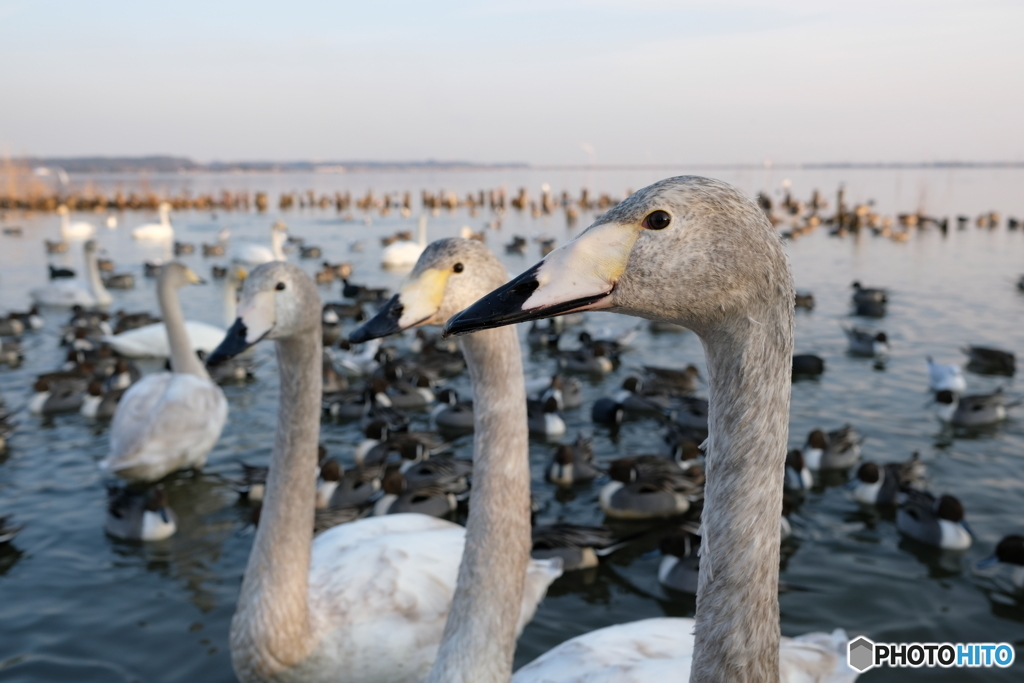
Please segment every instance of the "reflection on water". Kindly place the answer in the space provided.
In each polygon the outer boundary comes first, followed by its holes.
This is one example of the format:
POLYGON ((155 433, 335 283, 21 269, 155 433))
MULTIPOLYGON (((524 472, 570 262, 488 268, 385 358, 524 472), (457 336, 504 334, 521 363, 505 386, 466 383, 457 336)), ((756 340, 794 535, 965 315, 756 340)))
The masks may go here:
MULTIPOLYGON (((793 509, 793 536, 782 545, 782 630, 787 635, 839 627, 880 640, 1017 641, 1024 616, 1022 597, 1003 582, 972 569, 1004 534, 1024 531, 1024 411, 996 428, 967 432, 945 429, 932 417, 924 356, 944 363, 964 361, 958 347, 977 342, 1024 352, 1024 297, 1013 285, 1024 269, 1024 233, 972 228, 943 236, 935 229, 918 233, 902 245, 864 235, 838 240, 820 230, 787 244, 799 289, 814 292, 816 307, 797 316, 797 349, 826 359, 824 375, 794 383, 790 446, 798 447, 813 428, 835 429, 849 422, 865 435, 864 458, 881 461, 905 460, 916 450, 927 465, 930 489, 959 496, 978 539, 966 554, 942 553, 903 539, 895 530, 892 511, 865 510, 851 499, 844 473, 826 473, 793 509), (843 324, 886 331, 892 351, 884 364, 848 355, 843 324), (892 291, 886 317, 870 320, 851 317, 848 286, 854 279, 892 291)), ((157 544, 126 544, 103 535, 105 488, 96 464, 107 451, 107 426, 88 424, 75 414, 39 419, 19 411, 7 454, 0 456, 0 515, 11 513, 26 528, 0 552, 0 681, 233 680, 226 636, 252 539, 252 508, 239 501, 230 483, 240 461, 264 465, 269 459, 276 413, 277 381, 273 348, 257 347, 257 382, 224 387, 231 408, 228 424, 203 473, 173 475, 166 486, 179 520, 177 535, 157 544)), ((607 625, 656 616, 692 616, 695 598, 666 591, 657 582, 658 533, 612 555, 599 568, 567 575, 555 583, 518 644, 518 666, 567 638, 607 625)), ((731 171, 716 174, 750 192, 774 189, 788 175, 800 197, 819 187, 827 196, 843 181, 850 202, 875 198, 881 212, 925 210, 932 215, 1014 212, 1024 171, 979 169, 918 171, 731 171)), ((441 188, 463 193, 505 184, 513 194, 519 186, 617 193, 662 178, 667 172, 498 171, 485 173, 425 173, 288 176, 170 176, 149 178, 153 189, 353 190, 353 194, 441 188)), ((183 212, 173 215, 178 240, 199 243, 228 226, 235 238, 263 242, 279 217, 333 262, 352 260, 357 282, 394 288, 402 275, 379 270, 379 235, 415 227, 415 214, 343 221, 333 210, 295 210, 281 214, 183 212), (362 253, 348 251, 355 239, 367 243, 362 253)), ((629 421, 616 433, 591 425, 589 407, 642 364, 703 367, 701 342, 692 334, 644 334, 617 370, 603 379, 583 377, 584 407, 566 413, 569 440, 592 434, 597 461, 662 450, 661 432, 648 421, 629 421)), ((26 290, 46 281, 46 263, 81 266, 80 246, 47 260, 40 240, 56 238, 59 222, 54 215, 8 216, 26 229, 24 238, 0 236, 0 311, 27 308, 26 290)), ((114 293, 114 310, 154 310, 154 282, 142 275, 142 260, 171 257, 168 247, 133 242, 127 233, 152 215, 121 214, 120 229, 98 233, 102 249, 137 280, 137 289, 114 293)), ((538 522, 602 523, 596 498, 600 483, 558 491, 542 479, 552 446, 532 439, 530 450, 538 522)), ((13 410, 25 405, 35 374, 55 368, 62 356, 56 332, 64 316, 50 315, 43 331, 23 337, 24 365, 0 368, 0 393, 13 410)), ((500 230, 487 229, 487 240, 514 274, 540 257, 532 240, 525 255, 503 253, 513 235, 568 238, 592 219, 587 214, 571 229, 560 214, 536 218, 510 210, 500 230)), ((943 671, 873 672, 870 680, 1019 680, 1024 658, 1014 671, 943 671)), ((222 325, 222 285, 215 282, 182 293, 186 317, 222 325)), ((327 420, 320 436, 331 454, 348 464, 360 436, 354 423, 327 420)), ((465 224, 477 231, 494 217, 462 210, 430 217, 429 237, 455 236, 465 224)), ((1021 392, 1016 379, 967 373, 971 392, 1021 392)), ((525 351, 528 376, 550 375, 557 366, 552 354, 525 351)), ((621 316, 589 314, 591 330, 630 330, 637 322, 621 316)), ((196 255, 182 258, 202 275, 221 260, 196 255)), ((456 440, 455 455, 469 457, 473 439, 456 440)), ((131 187, 128 178, 99 178, 98 185, 131 187)), ((468 398, 468 378, 462 375, 451 386, 468 398)), ((336 285, 320 289, 325 299, 339 299, 336 285)), ((311 272, 320 265, 290 256, 311 272)), ((648 528, 619 524, 627 534, 648 528)), ((421 413, 413 427, 427 425, 421 413)))

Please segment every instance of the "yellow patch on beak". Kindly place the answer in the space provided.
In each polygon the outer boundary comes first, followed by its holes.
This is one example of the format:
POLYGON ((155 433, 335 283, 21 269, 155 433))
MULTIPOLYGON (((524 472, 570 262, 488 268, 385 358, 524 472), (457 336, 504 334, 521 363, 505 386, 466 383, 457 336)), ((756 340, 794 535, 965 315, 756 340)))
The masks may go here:
POLYGON ((399 321, 400 328, 405 329, 429 323, 441 308, 448 279, 452 271, 432 268, 423 271, 415 279, 407 280, 400 289, 399 300, 404 309, 399 321))
POLYGON ((186 279, 189 283, 194 285, 199 284, 204 284, 205 280, 199 276, 191 269, 187 267, 185 274, 186 279))

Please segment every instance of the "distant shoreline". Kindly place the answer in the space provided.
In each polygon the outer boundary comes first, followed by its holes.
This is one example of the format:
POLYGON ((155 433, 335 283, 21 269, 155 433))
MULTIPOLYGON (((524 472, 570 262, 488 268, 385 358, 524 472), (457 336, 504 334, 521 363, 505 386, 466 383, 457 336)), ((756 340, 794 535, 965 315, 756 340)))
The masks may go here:
POLYGON ((1024 168, 1024 161, 836 162, 763 162, 759 163, 591 164, 530 164, 523 162, 478 163, 465 161, 438 161, 434 160, 397 162, 377 161, 261 161, 200 163, 184 157, 162 156, 138 157, 28 157, 8 160, 7 165, 33 169, 44 167, 62 170, 70 174, 135 174, 144 173, 167 174, 219 173, 228 174, 265 173, 317 173, 414 172, 419 171, 456 172, 524 170, 616 171, 698 169, 727 170, 818 170, 839 169, 843 170, 1024 168))

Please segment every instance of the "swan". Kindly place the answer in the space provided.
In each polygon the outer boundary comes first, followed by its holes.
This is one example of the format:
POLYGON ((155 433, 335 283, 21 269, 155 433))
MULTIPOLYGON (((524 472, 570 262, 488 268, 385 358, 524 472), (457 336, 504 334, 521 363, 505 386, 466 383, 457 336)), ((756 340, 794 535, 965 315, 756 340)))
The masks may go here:
POLYGON ((241 243, 230 251, 230 259, 237 264, 253 267, 275 261, 286 261, 283 247, 287 239, 287 227, 282 222, 275 222, 271 229, 271 246, 253 243, 241 243))
POLYGON ((171 240, 174 236, 174 230, 170 222, 169 214, 171 207, 170 203, 162 202, 159 207, 160 222, 144 224, 132 230, 131 234, 134 239, 141 240, 171 240))
POLYGON ((794 680, 852 680, 856 674, 844 667, 845 633, 779 641, 778 577, 784 462, 787 441, 794 312, 792 277, 781 240, 756 204, 728 184, 692 175, 662 180, 639 191, 603 215, 584 232, 517 277, 447 321, 443 334, 461 334, 583 310, 608 310, 682 325, 699 335, 706 353, 710 399, 702 549, 696 619, 651 619, 594 631, 564 643, 515 673, 514 683, 545 681, 628 681, 683 680, 688 671, 691 681, 765 681, 794 680))
POLYGON ((53 281, 44 286, 30 290, 30 296, 35 304, 54 307, 72 307, 77 305, 86 308, 98 306, 109 306, 113 299, 103 283, 96 260, 98 247, 95 241, 89 239, 84 246, 85 257, 86 283, 82 283, 75 280, 61 280, 53 281))
MULTIPOLYGON (((281 391, 276 438, 265 489, 262 512, 231 628, 232 663, 240 680, 402 682, 422 681, 435 659, 450 612, 449 628, 459 622, 490 663, 509 673, 515 637, 532 614, 550 582, 560 573, 556 563, 530 563, 527 451, 523 383, 518 346, 512 334, 483 335, 466 342, 466 349, 485 367, 499 367, 499 373, 479 372, 479 395, 515 396, 509 409, 495 404, 477 434, 479 445, 502 444, 496 452, 476 452, 481 461, 474 488, 477 513, 467 529, 446 521, 417 514, 398 514, 363 519, 328 529, 312 540, 321 395, 321 304, 314 281, 297 266, 277 261, 256 268, 245 281, 235 323, 209 361, 212 366, 265 338, 276 341, 281 391), (473 597, 467 594, 451 603, 464 547, 468 563, 483 562, 496 569, 483 572, 475 589, 493 591, 499 605, 479 624, 460 621, 473 597), (508 637, 499 655, 484 635, 493 621, 508 637), (500 524, 507 551, 479 540, 491 535, 492 524, 500 524), (486 485, 496 477, 502 480, 501 486, 486 485)), ((462 303, 505 280, 498 270, 462 303)), ((450 288, 468 286, 471 279, 453 280, 450 288)), ((431 270, 427 282, 446 274, 431 270)))
POLYGON ((210 378, 202 364, 191 349, 176 290, 187 284, 195 284, 203 282, 192 270, 177 262, 170 262, 163 268, 158 283, 158 297, 170 348, 171 371, 150 374, 132 385, 123 395, 114 414, 110 432, 110 453, 100 466, 105 470, 130 481, 156 481, 179 469, 203 467, 208 453, 218 440, 227 417, 228 407, 223 392, 210 378))
POLYGON ((425 215, 421 215, 418 224, 418 241, 400 240, 393 243, 384 248, 381 255, 381 262, 383 267, 397 269, 408 268, 415 265, 427 246, 426 237, 426 230, 427 220, 425 215))
POLYGON ((95 226, 87 222, 82 221, 70 222, 69 210, 67 206, 62 205, 57 208, 58 213, 61 217, 61 235, 63 240, 74 239, 87 239, 93 237, 96 231, 95 226))

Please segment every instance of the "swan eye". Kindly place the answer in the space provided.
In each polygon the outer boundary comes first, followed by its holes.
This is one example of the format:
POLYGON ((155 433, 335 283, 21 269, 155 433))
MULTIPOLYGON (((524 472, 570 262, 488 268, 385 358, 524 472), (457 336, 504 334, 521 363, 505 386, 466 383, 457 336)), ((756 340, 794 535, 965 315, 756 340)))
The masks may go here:
POLYGON ((667 227, 671 221, 671 216, 666 211, 660 210, 656 210, 647 216, 642 223, 643 227, 653 230, 661 230, 667 227))
POLYGON ((453 270, 455 273, 459 273, 463 272, 464 268, 464 265, 460 262, 455 264, 454 263, 453 270))
POLYGON ((278 282, 275 288, 277 291, 281 291, 285 290, 286 286, 284 282, 278 282))

